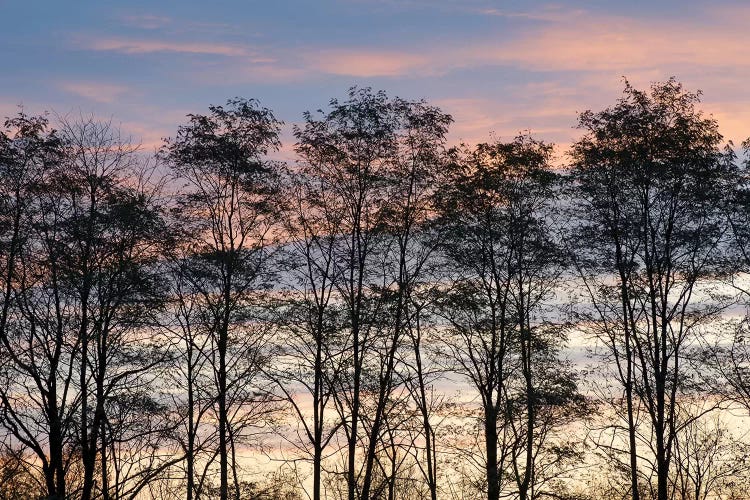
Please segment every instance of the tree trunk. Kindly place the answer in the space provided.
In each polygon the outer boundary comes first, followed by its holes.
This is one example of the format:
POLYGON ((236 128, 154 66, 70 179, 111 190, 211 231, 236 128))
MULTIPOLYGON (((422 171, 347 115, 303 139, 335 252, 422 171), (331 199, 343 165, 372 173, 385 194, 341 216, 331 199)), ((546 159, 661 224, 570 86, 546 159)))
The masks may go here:
MULTIPOLYGON (((498 447, 497 424, 497 411, 493 408, 485 408, 485 441, 487 462, 486 463, 486 474, 487 482, 488 500, 499 500, 500 490, 500 484, 498 466, 498 447)), ((489 402, 492 399, 490 395, 489 402)))
POLYGON ((357 500, 356 495, 356 477, 355 473, 357 436, 357 427, 359 415, 359 391, 361 371, 359 367, 359 338, 358 333, 355 328, 354 341, 354 380, 351 419, 351 426, 348 447, 348 463, 347 478, 348 500, 357 500))
POLYGON ((187 487, 186 496, 186 500, 193 500, 194 488, 195 488, 194 479, 194 467, 195 453, 194 448, 195 444, 194 427, 194 397, 193 374, 193 370, 192 347, 188 345, 188 364, 187 369, 188 391, 187 397, 188 413, 188 426, 186 462, 187 487))
MULTIPOLYGON (((226 359, 227 337, 227 327, 225 323, 220 330, 218 342, 219 368, 217 377, 218 381, 219 438, 220 470, 220 500, 228 500, 228 453, 227 430, 226 386, 226 359)), ((224 304, 226 308, 230 305, 224 304)))
POLYGON ((433 454, 434 454, 433 430, 429 418, 429 410, 427 404, 426 390, 421 355, 421 335, 419 329, 419 325, 417 325, 417 334, 414 340, 414 346, 419 393, 419 403, 422 419, 422 425, 425 438, 425 452, 427 464, 427 481, 430 492, 430 500, 437 500, 436 465, 433 454))
POLYGON ((322 441, 323 427, 324 423, 323 419, 324 407, 323 400, 324 396, 322 366, 323 319, 321 309, 319 309, 317 326, 318 330, 318 338, 316 339, 315 378, 313 400, 314 416, 313 427, 313 500, 321 500, 322 441))
POLYGON ((522 344, 522 360, 525 383, 525 389, 527 402, 526 437, 526 448, 524 472, 524 476, 519 489, 519 500, 528 500, 528 491, 532 481, 534 466, 533 449, 535 417, 534 398, 535 398, 532 379, 531 356, 531 333, 528 326, 524 328, 526 337, 522 344))

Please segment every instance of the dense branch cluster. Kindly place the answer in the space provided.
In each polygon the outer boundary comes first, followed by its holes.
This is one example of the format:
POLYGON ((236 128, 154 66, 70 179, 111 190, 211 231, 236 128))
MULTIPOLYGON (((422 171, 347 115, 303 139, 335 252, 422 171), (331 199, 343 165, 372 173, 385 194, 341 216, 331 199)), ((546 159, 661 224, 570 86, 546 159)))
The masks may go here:
POLYGON ((188 119, 151 159, 108 123, 89 118, 56 120, 21 113, 5 122, 0 142, 0 499, 414 499, 679 499, 744 498, 750 478, 750 441, 743 431, 750 409, 750 352, 745 315, 750 209, 746 166, 719 134, 717 122, 698 110, 699 97, 672 79, 642 92, 628 85, 614 107, 579 115, 580 137, 558 166, 553 145, 523 133, 512 140, 448 147, 446 139, 453 118, 432 105, 358 88, 294 126, 296 162, 273 161, 283 123, 254 100, 235 99, 188 119))

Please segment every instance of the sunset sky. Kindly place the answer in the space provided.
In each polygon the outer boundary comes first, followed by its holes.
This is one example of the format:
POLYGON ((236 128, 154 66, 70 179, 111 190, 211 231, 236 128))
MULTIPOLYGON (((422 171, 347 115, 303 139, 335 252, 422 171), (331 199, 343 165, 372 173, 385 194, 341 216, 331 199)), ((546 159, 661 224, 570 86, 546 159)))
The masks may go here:
POLYGON ((0 115, 12 115, 22 103, 28 112, 88 113, 112 118, 149 149, 174 132, 187 113, 199 113, 234 96, 257 98, 289 125, 301 119, 302 111, 323 108, 331 97, 343 97, 350 85, 371 86, 405 98, 425 98, 452 114, 456 120, 450 140, 488 140, 490 132, 505 139, 524 129, 564 147, 575 135, 576 112, 611 105, 621 92, 623 75, 640 87, 675 76, 691 90, 703 89, 704 109, 716 116, 726 137, 738 142, 750 135, 750 2, 646 1, 595 1, 565 2, 454 0, 379 1, 375 0, 242 2, 220 0, 209 2, 185 1, 73 2, 0 0, 0 39, 3 66, 0 72, 0 115))

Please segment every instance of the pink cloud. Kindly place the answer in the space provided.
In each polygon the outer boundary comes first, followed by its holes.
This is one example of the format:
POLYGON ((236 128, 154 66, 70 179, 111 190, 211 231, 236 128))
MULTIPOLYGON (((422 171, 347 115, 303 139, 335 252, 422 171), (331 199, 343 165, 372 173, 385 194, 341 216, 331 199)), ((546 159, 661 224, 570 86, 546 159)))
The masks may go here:
MULTIPOLYGON (((575 126, 577 112, 587 109, 598 110, 615 102, 622 89, 621 75, 626 75, 639 89, 675 74, 689 89, 704 89, 704 109, 718 118, 723 134, 737 142, 749 135, 750 109, 746 94, 746 83, 750 77, 750 60, 745 53, 750 41, 750 32, 746 29, 750 8, 733 11, 707 11, 697 21, 671 20, 648 21, 639 19, 600 15, 582 11, 547 8, 531 13, 484 9, 483 15, 517 18, 524 28, 518 36, 467 40, 462 43, 438 41, 431 45, 393 49, 370 47, 342 49, 332 47, 268 48, 268 54, 257 54, 252 47, 232 43, 114 38, 91 39, 83 45, 92 50, 109 51, 136 55, 163 52, 216 55, 223 57, 201 58, 186 76, 200 83, 304 82, 308 79, 328 75, 359 78, 380 77, 394 78, 435 76, 484 66, 545 72, 545 82, 513 86, 502 84, 503 93, 493 97, 449 98, 433 102, 453 114, 456 120, 451 133, 452 140, 474 142, 488 140, 490 130, 506 140, 521 130, 529 129, 538 136, 558 143, 563 148, 578 136, 575 126), (562 77, 553 72, 566 72, 562 77)), ((65 90, 99 102, 111 102, 124 90, 74 83, 65 90)), ((157 131, 142 129, 139 134, 149 146, 158 144, 157 131)), ((169 21, 146 16, 140 22, 145 26, 169 21)), ((291 152, 285 149, 280 155, 290 156, 291 152)))
POLYGON ((233 60, 228 63, 220 61, 212 61, 197 65, 198 71, 194 71, 190 76, 192 80, 201 84, 220 84, 267 83, 272 82, 279 83, 302 82, 311 74, 308 70, 300 65, 290 64, 286 62, 282 63, 277 60, 269 58, 265 61, 257 60, 247 62, 250 64, 238 64, 233 60))
POLYGON ((128 54, 143 54, 163 52, 169 52, 195 54, 205 54, 227 56, 243 56, 254 55, 246 48, 241 46, 218 43, 170 41, 162 40, 138 39, 110 38, 100 38, 89 41, 86 48, 97 51, 110 51, 128 54))
MULTIPOLYGON (((371 49, 325 50, 310 58, 309 67, 333 74, 365 77, 374 76, 425 76, 473 67, 490 66, 511 66, 538 71, 614 72, 621 73, 655 68, 663 70, 688 66, 750 68, 750 60, 746 56, 746 48, 750 43, 750 35, 745 22, 750 16, 750 9, 741 11, 732 23, 662 21, 657 23, 622 17, 596 15, 577 10, 569 11, 548 8, 537 13, 507 12, 495 9, 483 9, 482 14, 526 18, 543 22, 529 26, 522 36, 510 39, 486 39, 468 42, 458 46, 438 44, 422 50, 416 49, 397 51, 371 49)), ((724 20, 727 12, 706 13, 724 20)))
POLYGON ((564 148, 580 135, 573 127, 576 120, 576 96, 557 98, 553 96, 546 97, 529 86, 521 86, 511 90, 504 100, 470 98, 462 99, 437 99, 434 103, 453 116, 455 120, 449 135, 449 142, 453 144, 460 142, 472 144, 498 139, 509 140, 521 132, 529 132, 536 137, 556 143, 564 148))
POLYGON ((123 94, 128 91, 127 87, 119 85, 93 82, 69 82, 61 84, 61 88, 67 92, 74 94, 99 103, 111 103, 123 94))
MULTIPOLYGON (((510 66, 537 71, 615 72, 621 74, 656 68, 663 72, 677 73, 682 66, 736 67, 749 68, 749 61, 745 56, 745 48, 750 42, 750 34, 739 20, 723 23, 667 22, 654 23, 630 18, 589 14, 583 11, 546 8, 533 13, 507 12, 495 9, 483 9, 484 15, 498 15, 525 18, 534 21, 519 38, 504 39, 494 38, 449 45, 440 43, 421 49, 394 50, 368 47, 347 49, 330 48, 294 50, 270 49, 271 55, 261 54, 247 46, 229 43, 128 38, 99 38, 82 43, 88 49, 129 54, 145 54, 163 52, 216 55, 227 57, 245 57, 250 63, 270 65, 262 70, 275 75, 274 80, 293 80, 302 72, 311 75, 320 73, 356 77, 424 77, 480 66, 510 66)), ((136 21, 148 26, 171 21, 157 16, 135 16, 136 21)), ((721 11, 705 15, 724 19, 727 14, 721 11)), ((740 20, 749 16, 739 15, 740 20)))
POLYGON ((589 17, 582 19, 579 23, 559 25, 539 30, 519 39, 482 51, 473 46, 462 52, 465 60, 477 64, 510 64, 529 69, 548 71, 618 71, 665 66, 674 67, 682 65, 720 66, 735 65, 747 67, 748 61, 745 55, 745 48, 750 41, 750 37, 745 29, 716 29, 709 23, 705 25, 646 25, 632 20, 589 17))
POLYGON ((216 36, 231 34, 235 35, 240 34, 247 36, 249 34, 246 27, 224 23, 220 23, 201 21, 183 18, 176 18, 151 14, 134 14, 130 15, 124 15, 119 18, 123 25, 143 30, 160 30, 161 33, 203 33, 207 35, 216 36))
POLYGON ((361 77, 394 76, 409 74, 415 70, 423 70, 432 62, 429 57, 418 54, 403 52, 366 49, 362 50, 343 50, 333 49, 321 51, 308 59, 308 69, 338 75, 343 75, 361 77))

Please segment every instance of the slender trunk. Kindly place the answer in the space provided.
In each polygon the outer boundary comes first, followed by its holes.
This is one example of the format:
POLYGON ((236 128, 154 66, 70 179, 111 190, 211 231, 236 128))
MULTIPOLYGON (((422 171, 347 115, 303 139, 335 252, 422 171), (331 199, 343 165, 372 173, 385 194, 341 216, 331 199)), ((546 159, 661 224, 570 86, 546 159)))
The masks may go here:
POLYGON ((50 366, 47 385, 50 389, 49 403, 50 427, 50 455, 51 465, 56 471, 56 493, 60 499, 65 499, 67 490, 64 455, 64 444, 63 431, 67 434, 69 430, 63 420, 66 404, 66 397, 71 380, 66 377, 62 390, 61 403, 58 405, 58 398, 57 375, 65 339, 63 326, 62 303, 59 293, 57 259, 53 257, 51 261, 51 274, 53 286, 54 306, 56 322, 55 327, 55 350, 50 366))
MULTIPOLYGON (((526 443, 524 473, 519 490, 519 500, 527 500, 529 488, 531 484, 534 471, 534 456, 533 452, 534 440, 535 412, 535 392, 533 387, 532 370, 532 333, 529 318, 529 307, 524 298, 524 289, 523 279, 519 279, 519 289, 520 293, 519 304, 519 322, 521 342, 522 371, 525 384, 525 393, 527 409, 526 420, 526 443)), ((519 256, 523 253, 521 249, 519 256)))
POLYGON ((99 404, 98 398, 91 432, 93 436, 89 436, 88 428, 89 418, 87 376, 87 364, 89 360, 89 302, 92 285, 91 257, 94 232, 94 221, 97 208, 97 195, 95 187, 91 187, 89 194, 88 223, 84 237, 82 259, 82 270, 83 280, 80 301, 81 320, 79 330, 79 337, 81 341, 81 362, 80 379, 81 401, 81 437, 81 452, 84 470, 83 486, 80 500, 91 500, 94 484, 95 465, 97 452, 97 441, 96 436, 98 428, 95 422, 99 404))
MULTIPOLYGON (((485 407, 485 428, 486 464, 486 474, 487 482, 488 500, 499 500, 500 492, 500 484, 498 466, 498 447, 497 424, 497 411, 493 408, 485 407)), ((491 394, 486 401, 492 401, 491 394)))
POLYGON ((65 471, 64 464, 62 458, 62 446, 58 446, 58 453, 60 458, 56 462, 56 493, 60 499, 66 499, 66 484, 65 471))
POLYGON ((351 309, 353 356, 353 386, 350 433, 348 444, 348 463, 347 478, 348 500, 356 500, 357 476, 355 472, 360 398, 361 361, 360 344, 360 319, 363 288, 363 277, 364 265, 361 244, 361 232, 359 214, 355 218, 355 229, 352 233, 351 238, 352 245, 350 253, 351 259, 349 274, 349 282, 353 296, 351 309), (357 274, 355 278, 355 255, 356 257, 357 274))
POLYGON ((323 385, 322 347, 323 337, 322 310, 319 309, 318 318, 318 337, 316 341, 315 374, 314 390, 313 399, 314 419, 313 423, 314 427, 313 446, 313 500, 321 500, 321 494, 322 441, 323 419, 324 404, 323 406, 323 394, 324 390, 323 385))
MULTIPOLYGON (((534 469, 533 448, 535 417, 534 398, 535 398, 532 379, 531 364, 531 339, 527 337, 522 346, 523 366, 527 404, 526 441, 524 476, 519 487, 519 500, 527 500, 529 488, 532 482, 533 470, 534 469)), ((530 331, 527 329, 526 335, 530 335, 530 331)))
POLYGON ((638 481, 637 448, 636 450, 636 429, 633 400, 633 376, 632 372, 633 368, 632 354, 629 345, 630 337, 626 335, 625 341, 626 345, 626 398, 628 425, 629 453, 631 478, 631 488, 632 500, 639 500, 640 496, 638 481))
POLYGON ((314 453, 313 460, 314 466, 313 489, 313 500, 321 500, 321 471, 322 453, 322 449, 319 444, 314 444, 314 453))
POLYGON ((633 358, 634 354, 631 347, 631 337, 634 333, 628 288, 628 276, 626 272, 622 247, 618 234, 615 233, 615 252, 620 281, 620 293, 624 334, 625 356, 626 371, 625 376, 625 389, 628 425, 628 435, 630 470, 631 494, 632 500, 640 500, 640 495, 638 483, 638 466, 636 442, 636 427, 633 400, 633 358))
POLYGON ((109 500, 110 496, 109 493, 108 470, 106 447, 106 442, 107 440, 105 419, 102 419, 100 432, 101 436, 101 452, 100 459, 102 490, 102 498, 105 500, 109 500))
POLYGON ((65 498, 66 483, 65 479, 64 468, 62 436, 63 431, 58 412, 57 399, 58 396, 54 377, 50 377, 49 384, 49 400, 48 415, 50 428, 49 429, 49 464, 46 481, 50 496, 61 499, 65 498))
MULTIPOLYGON (((227 337, 227 324, 223 323, 220 329, 218 343, 219 365, 217 379, 218 377, 218 395, 219 443, 220 465, 220 500, 228 500, 228 453, 227 430, 226 386, 226 359, 227 337)), ((225 307, 228 311, 229 304, 225 302, 225 307)))
POLYGON ((668 500, 669 467, 664 433, 665 431, 665 423, 664 419, 665 407, 664 395, 665 387, 663 378, 660 373, 657 375, 656 388, 657 410, 655 431, 656 435, 657 484, 658 500, 668 500))
POLYGON ((395 445, 395 441, 391 434, 391 451, 392 453, 390 477, 388 480, 389 489, 388 490, 388 500, 395 500, 396 484, 397 462, 397 450, 395 445))
POLYGON ((55 469, 51 460, 48 464, 43 465, 42 468, 45 480, 45 484, 47 489, 48 499, 52 500, 56 500, 60 498, 57 494, 56 490, 55 473, 55 469))
POLYGON ((429 418, 430 417, 426 394, 426 384, 424 378, 424 371, 421 356, 421 337, 419 324, 417 324, 417 333, 414 342, 414 346, 419 395, 419 405, 422 418, 422 425, 425 438, 425 452, 427 464, 427 481, 430 492, 430 500, 437 500, 436 467, 436 463, 433 459, 434 448, 433 445, 434 433, 429 418))
POLYGON ((657 488, 658 492, 657 495, 658 500, 668 500, 669 466, 665 456, 663 439, 657 433, 657 488))
MULTIPOLYGON (((94 481, 94 468, 96 451, 91 449, 89 442, 88 423, 88 415, 89 411, 88 404, 87 370, 88 354, 88 323, 87 306, 82 307, 82 317, 80 330, 81 342, 81 364, 80 373, 81 407, 80 435, 81 457, 83 463, 84 473, 81 496, 81 500, 91 500, 94 481)), ((81 300, 83 305, 88 303, 88 294, 86 289, 81 300)))
POLYGON ((233 482, 233 485, 235 500, 240 500, 240 490, 239 479, 237 469, 236 452, 234 435, 230 426, 228 434, 230 446, 232 463, 231 466, 233 482))
POLYGON ((193 370, 192 347, 188 344, 188 356, 187 377, 188 383, 187 406, 188 416, 187 414, 188 424, 187 443, 186 464, 187 486, 186 500, 193 500, 194 490, 195 486, 194 481, 195 442, 194 417, 194 393, 193 370))
POLYGON ((351 417, 351 425, 348 446, 348 463, 347 478, 348 500, 357 500, 355 493, 356 488, 355 459, 357 440, 357 427, 359 416, 359 401, 360 381, 361 371, 359 365, 359 339, 358 328, 355 327, 353 336, 354 350, 353 354, 354 358, 353 391, 351 417))

